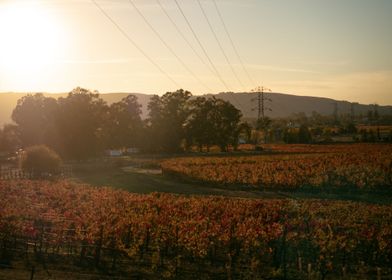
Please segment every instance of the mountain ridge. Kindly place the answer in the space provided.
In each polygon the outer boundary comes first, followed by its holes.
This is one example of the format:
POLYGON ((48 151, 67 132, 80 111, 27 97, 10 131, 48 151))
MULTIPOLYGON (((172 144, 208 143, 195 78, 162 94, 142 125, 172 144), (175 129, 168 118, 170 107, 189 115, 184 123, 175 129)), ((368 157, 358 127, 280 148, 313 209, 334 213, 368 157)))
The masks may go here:
MULTIPOLYGON (((332 115, 337 103, 338 114, 347 114, 351 113, 351 107, 354 103, 354 113, 357 115, 361 114, 366 115, 369 110, 374 110, 374 104, 362 104, 341 100, 324 97, 302 96, 292 94, 271 92, 264 95, 272 101, 265 100, 265 107, 272 110, 266 110, 266 115, 272 118, 287 117, 293 114, 302 112, 308 115, 315 111, 323 115, 332 115)), ((257 98, 257 93, 241 92, 243 93, 234 93, 222 92, 217 94, 207 94, 201 96, 214 96, 230 102, 236 107, 241 110, 245 118, 257 118, 257 110, 253 110, 257 105, 254 99, 257 98)), ((0 94, 0 128, 6 123, 12 123, 11 116, 13 110, 17 104, 17 100, 29 93, 5 92, 0 94)), ((119 101, 123 98, 130 94, 135 95, 142 106, 142 116, 144 119, 147 115, 147 106, 152 94, 116 92, 110 93, 100 93, 100 97, 109 104, 119 101)), ((379 105, 378 108, 379 115, 392 114, 392 105, 379 105)), ((67 96, 68 93, 42 93, 46 96, 50 96, 56 98, 67 96)))

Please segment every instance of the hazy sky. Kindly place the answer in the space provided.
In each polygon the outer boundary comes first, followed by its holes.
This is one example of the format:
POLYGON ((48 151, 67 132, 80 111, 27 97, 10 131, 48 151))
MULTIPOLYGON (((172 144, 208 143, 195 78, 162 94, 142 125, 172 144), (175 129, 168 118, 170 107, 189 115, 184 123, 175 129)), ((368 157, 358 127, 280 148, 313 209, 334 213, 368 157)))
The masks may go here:
POLYGON ((104 15, 91 0, 31 0, 27 1, 9 0, 0 0, 0 91, 23 91, 68 92, 77 85, 102 92, 135 92, 161 94, 183 87, 195 94, 216 93, 223 91, 248 91, 258 85, 263 85, 277 92, 327 97, 364 103, 392 104, 392 0, 215 0, 236 48, 251 79, 246 74, 226 34, 213 0, 199 0, 224 51, 222 52, 210 29, 197 0, 177 0, 208 55, 208 59, 194 37, 173 0, 100 0, 96 1, 124 32, 153 62, 149 61, 104 15), (159 1, 197 53, 197 56, 176 30, 160 7, 159 1), (161 42, 131 4, 136 6, 165 42, 161 42), (177 59, 165 44, 171 49, 182 62, 177 59), (217 68, 221 80, 212 68, 217 68), (168 77, 159 70, 156 65, 166 73, 168 77))

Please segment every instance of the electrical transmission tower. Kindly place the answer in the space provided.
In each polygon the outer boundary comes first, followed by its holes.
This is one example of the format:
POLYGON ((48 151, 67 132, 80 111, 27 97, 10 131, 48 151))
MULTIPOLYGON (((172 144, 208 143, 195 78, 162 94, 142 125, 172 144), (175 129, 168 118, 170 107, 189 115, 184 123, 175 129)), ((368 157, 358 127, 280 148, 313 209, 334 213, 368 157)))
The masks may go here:
POLYGON ((255 110, 257 109, 258 115, 258 120, 266 118, 265 117, 265 111, 267 110, 271 111, 273 110, 265 105, 266 101, 272 102, 273 101, 269 98, 264 96, 266 91, 271 92, 271 90, 267 88, 262 86, 258 86, 258 87, 250 91, 257 93, 257 97, 252 99, 252 101, 257 101, 257 107, 252 109, 255 110))
MULTIPOLYGON (((272 109, 268 107, 266 107, 266 101, 272 102, 271 98, 265 97, 265 93, 266 91, 271 92, 271 90, 265 87, 261 86, 258 87, 252 90, 252 92, 257 93, 257 97, 252 99, 252 101, 257 101, 257 107, 256 107, 251 110, 256 110, 257 108, 258 115, 256 124, 256 128, 257 130, 261 129, 263 130, 264 138, 264 143, 267 143, 267 136, 268 128, 270 124, 271 120, 265 116, 265 111, 267 110, 272 111, 272 109)), ((259 141, 258 132, 256 138, 256 143, 260 142, 259 141)))

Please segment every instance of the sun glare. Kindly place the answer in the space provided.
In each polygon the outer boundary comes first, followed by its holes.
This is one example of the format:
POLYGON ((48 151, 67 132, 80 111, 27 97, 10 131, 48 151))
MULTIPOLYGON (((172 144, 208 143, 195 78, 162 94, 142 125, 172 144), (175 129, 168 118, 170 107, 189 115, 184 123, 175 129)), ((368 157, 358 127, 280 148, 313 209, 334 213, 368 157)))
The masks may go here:
POLYGON ((32 1, 16 1, 8 2, 0 4, 0 72, 10 79, 20 79, 18 83, 27 83, 26 76, 31 80, 42 79, 42 75, 47 71, 50 66, 61 54, 64 50, 64 35, 59 22, 56 18, 43 4, 35 3, 32 1))

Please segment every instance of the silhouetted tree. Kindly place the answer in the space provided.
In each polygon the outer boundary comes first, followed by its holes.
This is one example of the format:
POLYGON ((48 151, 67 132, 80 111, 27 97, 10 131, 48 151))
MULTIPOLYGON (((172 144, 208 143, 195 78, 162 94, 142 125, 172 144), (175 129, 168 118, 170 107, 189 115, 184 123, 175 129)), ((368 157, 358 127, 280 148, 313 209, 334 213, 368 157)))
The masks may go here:
POLYGON ((187 131, 187 137, 188 141, 198 146, 200 151, 203 146, 207 146, 207 152, 212 145, 218 145, 222 151, 227 151, 230 144, 235 148, 238 146, 238 138, 242 130, 239 124, 241 117, 241 112, 233 106, 230 102, 221 100, 214 97, 211 98, 199 97, 190 102, 191 113, 186 125, 187 131))
POLYGON ((238 140, 240 132, 239 124, 242 116, 241 111, 239 110, 229 102, 218 99, 212 98, 215 100, 216 112, 217 113, 215 117, 214 122, 216 126, 216 144, 220 147, 221 151, 227 151, 229 144, 235 147, 238 145, 238 140))
POLYGON ((147 135, 152 136, 149 140, 154 141, 153 145, 149 145, 155 150, 169 152, 177 152, 182 150, 182 144, 185 138, 185 122, 189 114, 188 101, 191 97, 191 93, 182 89, 172 92, 168 92, 161 97, 157 96, 153 96, 148 104, 149 114, 148 123, 149 127, 147 131, 147 135))
POLYGON ((379 107, 378 104, 374 104, 374 111, 373 115, 374 119, 376 122, 378 121, 380 117, 378 107, 379 107))
POLYGON ((240 133, 244 136, 244 140, 247 142, 250 142, 252 133, 252 129, 251 125, 248 122, 244 121, 246 122, 241 122, 239 125, 239 129, 240 133))
POLYGON ((374 118, 373 111, 372 110, 368 110, 367 115, 368 122, 373 122, 374 118))
POLYGON ((289 144, 298 143, 298 133, 294 130, 296 129, 290 128, 286 128, 284 131, 283 138, 284 142, 289 144))
POLYGON ((106 118, 104 132, 106 139, 106 146, 109 148, 118 148, 135 147, 139 145, 142 126, 141 113, 141 105, 137 101, 137 97, 133 95, 129 95, 120 101, 112 104, 109 109, 109 114, 106 118))
POLYGON ((62 152, 66 157, 76 159, 84 159, 98 154, 102 149, 103 126, 109 109, 106 103, 100 98, 98 93, 93 93, 88 90, 78 87, 71 91, 66 98, 61 98, 58 100, 59 110, 57 117, 57 124, 62 144, 62 152))
POLYGON ((298 134, 298 142, 301 143, 306 144, 311 142, 312 141, 312 137, 309 129, 307 125, 303 124, 302 124, 299 129, 298 134))
POLYGON ((346 133, 350 134, 354 134, 357 133, 357 129, 354 123, 351 122, 349 123, 345 126, 345 129, 346 133))
POLYGON ((369 140, 368 131, 365 129, 361 129, 360 132, 361 137, 360 140, 362 142, 368 142, 369 140))
POLYGON ((387 141, 392 143, 392 129, 391 131, 390 129, 389 134, 387 137, 387 141))
MULTIPOLYGON (((304 125, 308 125, 309 121, 309 119, 306 114, 307 113, 301 112, 297 112, 299 113, 294 113, 292 116, 293 119, 301 125, 304 124, 304 125)), ((317 115, 312 115, 315 116, 317 115)))
POLYGON ((0 152, 6 153, 10 153, 15 151, 19 148, 20 148, 21 143, 20 139, 19 130, 17 126, 13 124, 7 124, 2 128, 4 129, 0 129, 0 152))
POLYGON ((55 116, 58 109, 58 105, 56 99, 47 97, 40 93, 33 95, 29 94, 18 100, 16 108, 12 111, 12 120, 18 125, 21 142, 24 147, 39 144, 45 144, 54 147, 58 140, 55 122, 55 116))
POLYGON ((141 144, 141 149, 148 152, 157 152, 161 151, 161 146, 159 142, 163 137, 162 128, 160 125, 162 117, 162 105, 160 97, 157 95, 153 95, 150 100, 147 106, 148 112, 148 118, 143 121, 143 128, 142 135, 143 141, 139 144, 141 144))
POLYGON ((267 143, 267 140, 268 130, 272 122, 272 121, 269 117, 265 116, 265 117, 258 119, 256 125, 257 129, 261 129, 263 133, 264 137, 264 143, 267 143))
POLYGON ((214 144, 214 124, 211 119, 214 105, 212 99, 208 99, 204 97, 198 97, 190 102, 190 117, 187 122, 186 127, 187 143, 189 147, 193 144, 198 146, 199 151, 202 151, 203 146, 205 146, 209 152, 209 148, 214 144))

